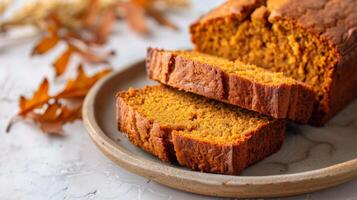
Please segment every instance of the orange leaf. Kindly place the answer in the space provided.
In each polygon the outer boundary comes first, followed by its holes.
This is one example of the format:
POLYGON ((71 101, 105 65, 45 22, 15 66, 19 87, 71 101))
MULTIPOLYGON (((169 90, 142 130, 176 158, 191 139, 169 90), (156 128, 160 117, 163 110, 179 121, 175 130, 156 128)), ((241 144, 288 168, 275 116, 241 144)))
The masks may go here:
POLYGON ((48 27, 48 32, 51 33, 56 33, 57 31, 62 25, 61 21, 57 14, 58 13, 50 13, 46 19, 45 22, 47 23, 48 27))
POLYGON ((58 35, 58 31, 61 25, 59 18, 55 14, 51 14, 47 19, 46 21, 47 25, 47 33, 48 35, 42 38, 33 49, 31 55, 41 55, 47 52, 56 46, 57 43, 59 42, 60 38, 58 35))
POLYGON ((50 50, 54 47, 55 47, 59 40, 58 36, 53 34, 49 34, 51 35, 45 37, 36 45, 32 51, 31 55, 40 55, 45 53, 50 50))
POLYGON ((47 79, 45 78, 39 86, 37 90, 34 94, 33 97, 28 99, 23 96, 20 96, 19 100, 19 104, 20 110, 17 114, 16 116, 12 117, 6 128, 6 132, 10 132, 11 127, 19 118, 19 116, 24 117, 28 117, 26 116, 37 108, 40 108, 48 102, 51 98, 48 93, 49 88, 49 84, 47 79))
POLYGON ((18 115, 24 116, 29 112, 36 108, 38 108, 42 106, 44 104, 51 98, 48 93, 49 88, 49 84, 47 79, 45 78, 38 88, 36 92, 34 94, 32 98, 28 99, 24 98, 26 97, 21 96, 19 100, 20 111, 19 111, 18 115))
POLYGON ((69 109, 68 107, 63 107, 60 117, 60 119, 64 120, 66 122, 72 122, 76 120, 77 119, 81 119, 82 117, 82 104, 80 104, 80 105, 73 109, 69 109))
POLYGON ((78 73, 76 79, 69 80, 66 85, 63 91, 57 95, 56 94, 56 98, 84 98, 88 92, 90 88, 94 85, 96 81, 108 74, 112 70, 108 69, 104 70, 92 76, 87 76, 84 71, 82 66, 80 65, 78 68, 78 73))
POLYGON ((56 102, 52 104, 47 105, 46 103, 47 107, 43 113, 34 113, 31 117, 34 121, 41 122, 48 122, 55 121, 57 120, 60 113, 59 112, 62 107, 62 106, 60 103, 56 102))
POLYGON ((144 35, 148 35, 149 34, 149 30, 145 23, 145 12, 143 8, 135 3, 123 3, 118 6, 122 7, 125 11, 126 17, 128 21, 129 26, 135 31, 139 33, 144 35))
POLYGON ((163 17, 163 16, 160 12, 156 10, 151 8, 147 8, 147 10, 146 10, 148 14, 149 15, 155 19, 159 24, 170 28, 174 30, 178 30, 178 28, 175 24, 163 17))
POLYGON ((75 50, 75 52, 79 54, 83 59, 89 62, 94 64, 97 63, 108 63, 108 57, 109 57, 115 54, 115 52, 113 51, 108 52, 106 55, 100 55, 94 52, 88 47, 84 50, 79 48, 72 44, 70 44, 75 50))
POLYGON ((48 133, 46 134, 54 135, 63 136, 63 128, 61 127, 64 125, 60 122, 56 122, 56 121, 54 122, 48 122, 38 123, 38 124, 41 129, 43 133, 48 133))
POLYGON ((96 37, 95 42, 98 44, 104 44, 107 40, 108 37, 112 30, 114 22, 115 22, 116 18, 114 10, 111 8, 109 8, 105 10, 103 15, 101 17, 99 24, 99 26, 95 28, 95 33, 96 37))
POLYGON ((153 6, 151 5, 155 2, 151 0, 129 0, 129 3, 138 5, 144 8, 148 8, 153 6))
POLYGON ((99 55, 89 51, 82 51, 82 50, 78 52, 82 57, 84 59, 89 62, 94 64, 97 63, 108 63, 108 57, 109 57, 115 54, 115 52, 113 51, 111 51, 104 55, 99 55))
POLYGON ((55 69, 56 77, 60 76, 61 75, 66 71, 68 63, 72 54, 75 50, 71 45, 69 45, 66 51, 65 51, 58 57, 53 65, 53 66, 55 69))
POLYGON ((86 8, 86 12, 84 14, 83 19, 82 17, 84 26, 88 28, 93 27, 96 21, 98 13, 99 8, 98 7, 98 1, 96 0, 90 0, 88 3, 88 7, 86 8))
POLYGON ((43 132, 46 133, 56 135, 62 135, 63 131, 62 127, 65 123, 72 122, 76 119, 80 119, 81 117, 81 106, 77 106, 77 107, 73 109, 69 109, 69 108, 57 102, 56 102, 52 104, 48 104, 47 107, 44 112, 39 114, 40 113, 33 114, 31 118, 39 125, 43 132))

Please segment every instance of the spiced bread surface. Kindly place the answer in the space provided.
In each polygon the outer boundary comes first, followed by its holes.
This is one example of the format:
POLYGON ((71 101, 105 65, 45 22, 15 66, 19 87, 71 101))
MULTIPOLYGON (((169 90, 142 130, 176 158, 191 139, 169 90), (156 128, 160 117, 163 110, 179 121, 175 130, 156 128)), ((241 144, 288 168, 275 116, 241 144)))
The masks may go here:
POLYGON ((310 123, 316 125, 323 125, 349 102, 357 97, 357 0, 351 0, 267 0, 263 1, 257 0, 228 0, 224 4, 208 13, 190 27, 191 36, 196 50, 202 52, 234 60, 238 59, 244 62, 264 67, 272 71, 279 72, 310 85, 315 92, 318 103, 315 108, 310 123))
POLYGON ((132 143, 166 162, 177 163, 195 170, 207 172, 226 174, 238 174, 246 167, 266 157, 279 150, 284 138, 285 126, 285 121, 269 117, 253 112, 196 95, 177 90, 160 84, 159 86, 147 86, 142 89, 131 89, 118 93, 116 97, 117 121, 119 130, 123 131, 132 143))
POLYGON ((277 118, 288 119, 292 120, 296 122, 305 123, 310 119, 312 113, 315 100, 314 94, 311 88, 305 84, 285 76, 281 73, 271 72, 262 68, 237 61, 234 62, 230 60, 192 51, 168 51, 149 48, 146 61, 147 73, 149 78, 170 86, 183 90, 221 101, 277 118))

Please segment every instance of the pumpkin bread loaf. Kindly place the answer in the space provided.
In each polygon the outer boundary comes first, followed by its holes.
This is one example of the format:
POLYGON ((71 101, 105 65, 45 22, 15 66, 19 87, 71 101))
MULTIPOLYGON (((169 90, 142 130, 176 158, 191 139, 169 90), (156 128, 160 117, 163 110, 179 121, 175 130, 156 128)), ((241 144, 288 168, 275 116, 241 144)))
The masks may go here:
POLYGON ((357 0, 351 0, 232 0, 228 0, 221 6, 213 10, 191 26, 190 30, 193 42, 196 50, 202 52, 234 60, 238 59, 243 62, 261 66, 276 72, 282 72, 286 75, 310 85, 314 90, 318 103, 314 110, 311 124, 323 125, 350 101, 357 97, 357 0))
POLYGON ((249 165, 263 159, 278 150, 282 144, 285 130, 285 121, 269 117, 233 106, 181 91, 176 90, 166 86, 160 85, 158 86, 147 86, 142 89, 131 89, 117 94, 117 121, 119 130, 125 132, 132 143, 166 162, 177 162, 181 165, 196 170, 215 173, 230 174, 237 174, 249 165))
POLYGON ((291 78, 285 76, 281 73, 270 72, 264 69, 237 61, 233 62, 226 59, 192 51, 168 51, 149 48, 146 64, 148 77, 152 79, 179 89, 194 93, 225 102, 277 118, 287 118, 301 123, 305 123, 310 119, 314 104, 315 97, 313 92, 310 87, 291 78))

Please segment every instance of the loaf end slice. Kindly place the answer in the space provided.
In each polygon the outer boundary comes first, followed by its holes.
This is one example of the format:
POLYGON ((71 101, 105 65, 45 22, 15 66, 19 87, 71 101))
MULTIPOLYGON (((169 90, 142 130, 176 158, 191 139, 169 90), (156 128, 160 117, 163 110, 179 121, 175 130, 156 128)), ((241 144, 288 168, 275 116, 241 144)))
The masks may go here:
POLYGON ((350 102, 357 97, 357 8, 357 0, 298 0, 265 0, 260 4, 253 0, 227 0, 220 6, 202 17, 190 27, 192 41, 197 51, 234 60, 238 59, 246 63, 254 64, 277 72, 282 72, 286 75, 309 85, 314 90, 317 102, 309 124, 315 125, 323 125, 350 102))
POLYGON ((246 167, 265 158, 278 150, 281 146, 284 138, 285 126, 285 121, 269 117, 192 94, 161 85, 157 86, 148 86, 142 89, 129 89, 129 91, 119 92, 116 98, 118 129, 126 134, 130 141, 137 146, 166 162, 175 163, 200 171, 224 174, 238 174, 246 167))
POLYGON ((183 90, 221 101, 277 118, 288 119, 301 123, 306 123, 310 118, 313 111, 315 100, 315 96, 313 90, 305 84, 285 76, 281 73, 271 72, 257 66, 247 64, 237 61, 233 62, 226 59, 192 51, 169 51, 150 48, 148 51, 146 65, 149 78, 170 86, 183 90))

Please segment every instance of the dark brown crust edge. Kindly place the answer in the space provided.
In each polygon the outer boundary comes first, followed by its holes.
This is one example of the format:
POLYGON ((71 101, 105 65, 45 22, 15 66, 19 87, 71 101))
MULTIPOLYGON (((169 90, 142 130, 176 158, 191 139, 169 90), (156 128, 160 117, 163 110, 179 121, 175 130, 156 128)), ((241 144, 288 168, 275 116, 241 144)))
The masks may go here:
POLYGON ((194 37, 196 36, 195 32, 198 31, 195 29, 203 23, 210 23, 223 15, 225 16, 228 15, 232 18, 233 18, 239 22, 244 21, 255 9, 260 7, 266 5, 266 0, 236 0, 232 1, 226 1, 221 5, 215 8, 209 12, 198 19, 197 21, 190 25, 189 29, 191 37, 192 44, 196 44, 197 42, 198 37, 194 37))
POLYGON ((307 123, 311 116, 314 107, 315 97, 313 91, 307 86, 301 83, 291 84, 282 84, 273 86, 261 84, 236 75, 225 73, 217 67, 195 61, 189 60, 177 55, 173 52, 149 48, 146 63, 148 77, 153 80, 183 90, 221 101, 277 118, 284 119, 289 119, 299 123, 307 123))
POLYGON ((137 146, 166 162, 173 163, 178 162, 180 165, 188 167, 194 170, 215 173, 235 175, 239 174, 243 169, 250 165, 263 159, 279 150, 283 142, 286 124, 284 120, 274 120, 266 124, 261 126, 254 130, 246 136, 245 140, 237 144, 224 145, 205 142, 195 140, 182 136, 179 130, 163 126, 142 116, 132 108, 126 104, 125 100, 120 95, 124 93, 118 93, 116 99, 117 122, 119 130, 125 133, 131 142, 137 146))

